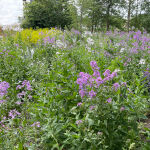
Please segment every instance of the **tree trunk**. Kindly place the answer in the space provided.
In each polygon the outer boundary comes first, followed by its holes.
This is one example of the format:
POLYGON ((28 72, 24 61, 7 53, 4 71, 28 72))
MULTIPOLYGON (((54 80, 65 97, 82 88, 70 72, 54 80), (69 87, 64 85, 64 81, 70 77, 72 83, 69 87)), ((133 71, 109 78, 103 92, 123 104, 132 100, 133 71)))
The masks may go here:
POLYGON ((130 20, 131 12, 131 0, 129 0, 128 9, 128 16, 127 29, 129 33, 130 24, 130 20))
POLYGON ((110 22, 110 9, 112 4, 112 0, 110 0, 108 6, 107 7, 106 18, 107 16, 106 21, 106 26, 107 32, 109 30, 110 22))

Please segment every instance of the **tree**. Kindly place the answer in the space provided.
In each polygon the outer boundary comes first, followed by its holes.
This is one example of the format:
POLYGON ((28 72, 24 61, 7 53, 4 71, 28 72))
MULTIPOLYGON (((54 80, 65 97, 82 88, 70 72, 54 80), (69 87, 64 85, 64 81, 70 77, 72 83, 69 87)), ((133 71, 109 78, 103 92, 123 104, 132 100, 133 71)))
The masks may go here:
POLYGON ((71 22, 71 18, 70 18, 66 0, 58 0, 60 1, 52 0, 34 0, 33 2, 25 5, 24 12, 24 17, 25 17, 22 23, 22 27, 25 28, 31 28, 29 27, 35 28, 40 27, 38 28, 55 27, 59 27, 64 28, 65 26, 69 26, 71 22))
POLYGON ((109 28, 110 30, 111 20, 116 17, 113 16, 120 17, 120 11, 124 6, 125 8, 126 1, 124 0, 99 0, 99 4, 101 8, 102 13, 100 14, 102 14, 103 22, 104 23, 106 24, 106 29, 108 32, 109 28))

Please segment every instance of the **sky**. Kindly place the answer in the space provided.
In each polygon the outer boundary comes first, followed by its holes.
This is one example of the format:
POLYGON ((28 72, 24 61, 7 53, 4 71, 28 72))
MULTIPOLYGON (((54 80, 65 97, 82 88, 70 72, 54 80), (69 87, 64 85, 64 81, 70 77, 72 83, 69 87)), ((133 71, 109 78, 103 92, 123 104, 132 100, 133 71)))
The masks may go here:
POLYGON ((23 13, 22 9, 23 11, 23 4, 22 0, 0 0, 0 25, 9 25, 13 24, 18 23, 18 18, 20 15, 21 17, 23 13))

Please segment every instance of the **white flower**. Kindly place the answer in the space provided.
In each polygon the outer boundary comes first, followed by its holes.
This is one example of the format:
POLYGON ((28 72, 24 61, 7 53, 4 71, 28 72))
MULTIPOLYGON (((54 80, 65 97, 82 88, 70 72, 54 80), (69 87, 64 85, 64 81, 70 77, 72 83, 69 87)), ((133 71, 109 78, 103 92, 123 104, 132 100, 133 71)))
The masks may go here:
POLYGON ((89 51, 87 52, 91 52, 91 48, 87 45, 86 44, 86 49, 89 51))
POLYGON ((33 48, 32 50, 31 48, 31 58, 33 58, 34 52, 33 48))
POLYGON ((56 46, 59 48, 66 48, 67 46, 67 45, 64 41, 64 43, 60 40, 56 40, 56 46))
POLYGON ((113 46, 115 46, 115 48, 119 47, 120 45, 121 44, 117 43, 113 46))
POLYGON ((120 53, 123 53, 125 49, 126 48, 121 48, 120 53))
POLYGON ((83 32, 82 37, 92 36, 92 33, 89 31, 84 31, 84 34, 83 32))
POLYGON ((71 39, 73 40, 73 43, 76 43, 76 38, 71 39))
POLYGON ((93 39, 89 37, 88 39, 87 37, 87 42, 89 45, 93 45, 94 44, 94 40, 93 39))
POLYGON ((141 59, 139 63, 140 64, 145 64, 145 59, 141 59))
POLYGON ((57 52, 56 52, 57 55, 61 53, 57 52))

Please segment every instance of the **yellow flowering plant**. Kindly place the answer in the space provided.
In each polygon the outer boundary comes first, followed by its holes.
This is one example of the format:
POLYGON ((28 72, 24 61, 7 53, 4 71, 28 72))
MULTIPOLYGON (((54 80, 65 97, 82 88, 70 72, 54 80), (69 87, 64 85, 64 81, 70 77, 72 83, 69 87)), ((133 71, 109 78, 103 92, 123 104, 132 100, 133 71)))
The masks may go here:
POLYGON ((51 37, 55 37, 63 33, 62 32, 62 31, 59 30, 54 28, 49 29, 47 28, 34 30, 30 28, 31 29, 25 29, 20 32, 17 32, 15 37, 15 41, 18 41, 16 40, 20 39, 24 42, 26 43, 35 44, 42 40, 44 40, 42 39, 48 36, 51 37))

